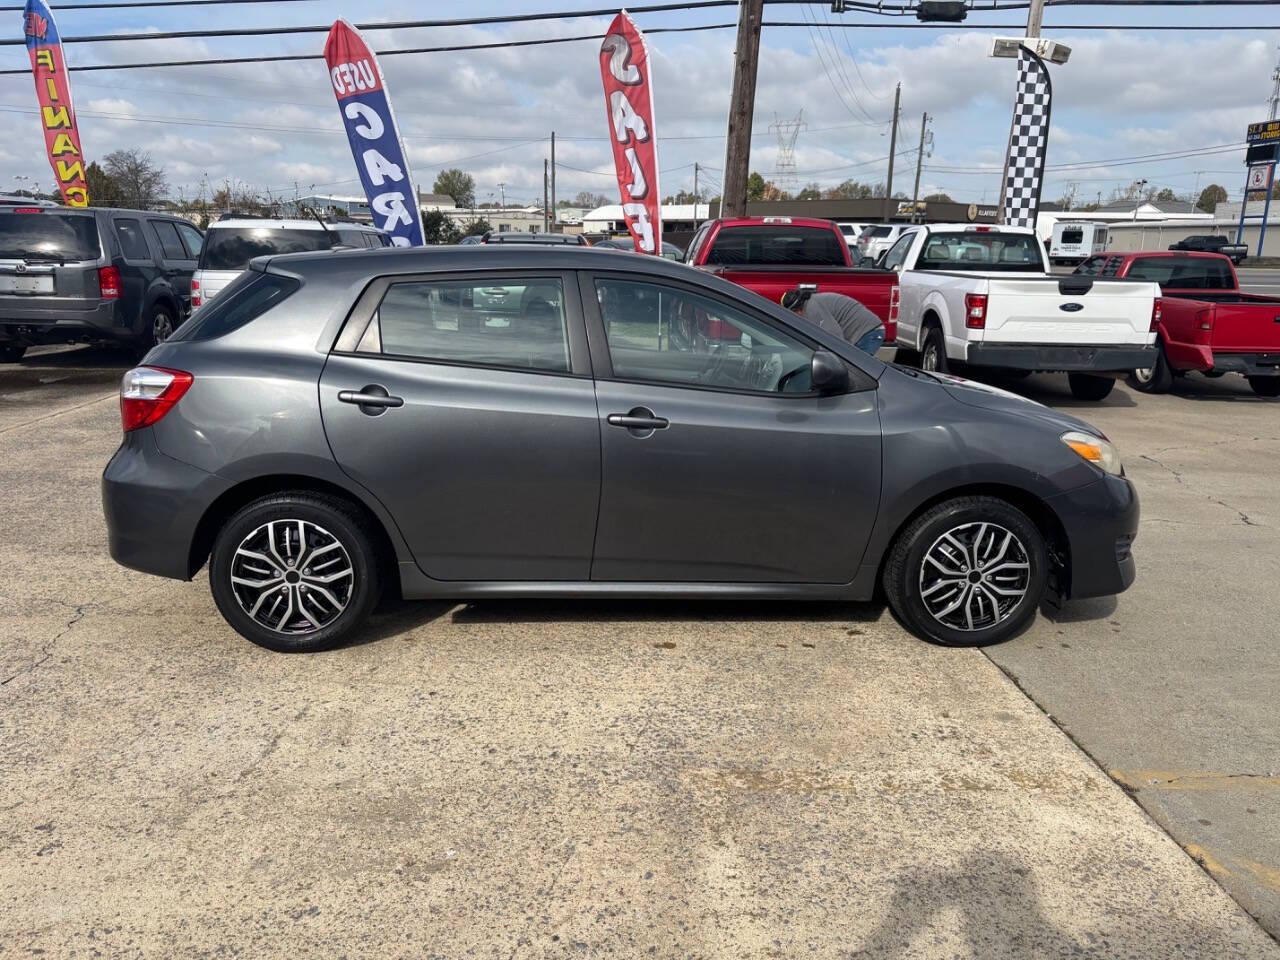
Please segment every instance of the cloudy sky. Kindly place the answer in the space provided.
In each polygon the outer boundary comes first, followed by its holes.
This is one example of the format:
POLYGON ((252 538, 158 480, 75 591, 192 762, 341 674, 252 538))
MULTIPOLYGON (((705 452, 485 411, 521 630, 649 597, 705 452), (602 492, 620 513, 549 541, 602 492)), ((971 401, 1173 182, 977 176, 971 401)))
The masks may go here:
MULTIPOLYGON (((994 202, 1009 124, 1016 65, 986 56, 992 35, 1020 35, 1025 12, 970 14, 983 29, 905 29, 914 19, 831 13, 829 4, 771 4, 764 18, 806 25, 764 28, 760 62, 751 167, 770 177, 779 151, 769 123, 804 113, 795 159, 800 181, 832 185, 849 178, 875 182, 886 178, 893 85, 902 82, 902 117, 894 189, 910 193, 922 111, 933 116, 934 147, 923 173, 922 195, 942 189, 958 200, 994 202)), ((1086 201, 1137 178, 1183 194, 1217 181, 1238 197, 1243 182, 1243 136, 1246 123, 1265 118, 1280 34, 1280 12, 1266 7, 1181 9, 1103 6, 1048 9, 1045 34, 1072 46, 1071 61, 1054 70, 1055 96, 1046 200, 1070 190, 1086 201), (1251 30, 1178 32, 1143 30, 1140 25, 1254 26, 1251 30), (1131 30, 1085 30, 1089 24, 1130 25, 1131 30)), ((81 72, 72 76, 83 145, 88 158, 135 145, 148 150, 167 172, 173 195, 191 197, 228 179, 277 195, 305 192, 359 193, 356 174, 322 59, 301 62, 81 72)), ((427 190, 444 166, 461 166, 476 177, 478 199, 540 200, 548 133, 556 130, 560 199, 581 191, 615 192, 595 40, 517 48, 383 56, 381 62, 419 186, 427 190)), ((718 190, 724 159, 724 131, 732 67, 733 29, 650 34, 663 195, 692 187, 694 162, 703 166, 702 184, 718 190)), ((286 2, 171 9, 55 10, 62 36, 327 24, 340 15, 359 23, 590 8, 581 0, 491 0, 415 2, 297 0, 286 2)), ((68 44, 64 49, 71 65, 321 52, 323 32, 280 36, 173 39, 68 44)), ((0 140, 0 191, 32 178, 45 190, 51 186, 29 75, 0 75, 0 108, 10 135, 0 140)), ((379 50, 600 34, 609 17, 582 17, 501 25, 365 31, 366 40, 379 50)), ((635 14, 642 29, 730 23, 737 11, 729 8, 635 14)), ((24 49, 0 46, 0 70, 29 68, 24 49)), ((21 37, 19 12, 9 12, 15 41, 21 37)))

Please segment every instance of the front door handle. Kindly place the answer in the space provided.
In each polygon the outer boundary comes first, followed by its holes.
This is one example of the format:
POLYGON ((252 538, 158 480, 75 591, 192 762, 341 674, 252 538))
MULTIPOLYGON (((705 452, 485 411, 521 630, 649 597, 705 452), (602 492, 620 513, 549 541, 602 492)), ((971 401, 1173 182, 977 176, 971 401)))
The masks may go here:
POLYGON ((403 406, 404 402, 401 397, 391 396, 384 386, 373 384, 364 386, 360 391, 343 390, 338 393, 338 401, 358 405, 362 413, 373 416, 381 415, 387 408, 398 408, 403 406))
POLYGON ((626 428, 636 436, 648 436, 655 430, 668 428, 669 420, 656 416, 650 409, 643 407, 635 407, 626 414, 611 414, 607 416, 607 422, 611 425, 626 428))

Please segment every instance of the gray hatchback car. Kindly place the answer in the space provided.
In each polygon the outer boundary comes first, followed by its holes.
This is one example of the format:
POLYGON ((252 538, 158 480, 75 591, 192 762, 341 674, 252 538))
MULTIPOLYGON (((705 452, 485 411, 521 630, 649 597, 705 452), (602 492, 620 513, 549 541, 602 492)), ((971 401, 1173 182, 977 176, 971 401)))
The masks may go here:
POLYGON ((382 590, 409 598, 586 597, 787 598, 866 601, 881 593, 915 634, 948 645, 977 645, 1006 639, 1031 621, 1042 601, 1120 593, 1133 581, 1138 502, 1111 443, 1089 424, 1000 390, 883 363, 761 297, 681 264, 590 249, 482 246, 291 255, 260 260, 124 377, 120 396, 125 439, 104 472, 103 495, 111 553, 122 565, 187 581, 208 562, 212 594, 225 619, 247 639, 279 651, 317 650, 354 637, 382 590))

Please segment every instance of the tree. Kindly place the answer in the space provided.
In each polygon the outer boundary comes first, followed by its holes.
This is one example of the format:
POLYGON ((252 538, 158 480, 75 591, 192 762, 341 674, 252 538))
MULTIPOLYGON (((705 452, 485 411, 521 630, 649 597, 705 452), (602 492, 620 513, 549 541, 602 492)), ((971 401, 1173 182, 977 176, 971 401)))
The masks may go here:
POLYGON ((1198 209, 1208 213, 1213 213, 1217 205, 1224 202, 1229 198, 1225 187, 1215 183, 1207 186, 1201 192, 1196 205, 1198 209))
MULTIPOLYGON (((221 212, 233 212, 243 214, 262 215, 267 211, 259 196, 245 182, 226 180, 221 188, 213 192, 212 207, 221 212)), ((326 210, 316 211, 323 215, 330 212, 326 210)))
POLYGON ((87 166, 85 171, 86 185, 91 206, 112 207, 119 206, 114 180, 102 168, 96 161, 92 161, 87 166))
POLYGON ((837 186, 827 190, 824 196, 828 199, 871 199, 873 195, 873 185, 851 179, 847 179, 837 186))
POLYGON ((447 214, 438 210, 429 210, 422 214, 424 242, 428 244, 456 244, 462 235, 461 231, 447 214))
POLYGON ((481 235, 492 231, 492 226, 485 218, 479 218, 468 223, 463 232, 463 236, 481 235))
POLYGON ((928 202, 954 202, 951 196, 944 192, 939 192, 937 193, 929 194, 923 198, 923 201, 928 202))
POLYGON ((796 194, 796 199, 801 200, 815 200, 821 198, 822 192, 819 184, 815 183, 809 183, 796 194))
POLYGON ((1155 195, 1154 200, 1157 202, 1165 202, 1176 201, 1178 198, 1174 191, 1168 187, 1163 188, 1155 195))
POLYGON ((747 201, 760 201, 765 199, 766 187, 766 180, 757 172, 750 172, 747 183, 747 201))
POLYGON ((450 196, 458 207, 465 208, 473 206, 475 198, 475 182, 472 176, 457 168, 451 168, 442 171, 436 178, 433 187, 433 192, 450 196))
POLYGON ((159 201, 165 198, 169 188, 165 173, 153 162, 150 153, 135 148, 128 150, 116 150, 103 158, 103 169, 113 184, 118 205, 141 209, 151 208, 159 201))
POLYGON ((589 209, 593 209, 610 204, 610 199, 605 195, 584 190, 577 193, 572 200, 563 199, 557 202, 557 207, 573 207, 589 209))

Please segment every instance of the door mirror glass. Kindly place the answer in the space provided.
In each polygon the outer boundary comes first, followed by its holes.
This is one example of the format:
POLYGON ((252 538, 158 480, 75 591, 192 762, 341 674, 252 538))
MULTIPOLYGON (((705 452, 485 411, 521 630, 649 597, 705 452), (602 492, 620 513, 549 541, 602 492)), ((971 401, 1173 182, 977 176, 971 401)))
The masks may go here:
POLYGON ((826 350, 819 350, 814 353, 811 363, 811 384, 814 391, 824 394, 834 394, 847 392, 850 380, 847 367, 841 359, 826 350))

